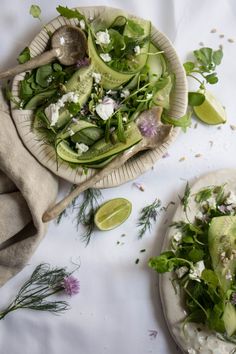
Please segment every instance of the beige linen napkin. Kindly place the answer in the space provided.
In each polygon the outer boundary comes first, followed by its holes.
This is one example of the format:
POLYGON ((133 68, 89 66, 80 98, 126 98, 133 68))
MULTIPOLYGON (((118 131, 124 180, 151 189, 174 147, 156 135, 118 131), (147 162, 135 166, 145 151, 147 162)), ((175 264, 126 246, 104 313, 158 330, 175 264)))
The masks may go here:
POLYGON ((45 210, 55 202, 58 189, 58 179, 37 162, 31 154, 26 149, 23 145, 18 135, 9 113, 8 107, 4 101, 0 91, 0 286, 4 284, 7 280, 21 270, 25 265, 46 233, 47 225, 42 223, 42 215, 45 210))

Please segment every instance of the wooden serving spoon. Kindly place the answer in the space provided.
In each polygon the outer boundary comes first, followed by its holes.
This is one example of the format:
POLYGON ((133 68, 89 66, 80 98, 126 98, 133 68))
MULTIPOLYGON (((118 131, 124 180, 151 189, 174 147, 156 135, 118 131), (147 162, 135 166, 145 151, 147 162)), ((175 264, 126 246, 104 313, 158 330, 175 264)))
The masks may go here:
POLYGON ((8 77, 14 76, 19 73, 39 67, 47 64, 51 62, 57 58, 61 63, 68 66, 76 63, 80 59, 84 58, 86 54, 87 50, 87 40, 85 35, 83 31, 77 27, 68 25, 66 25, 61 27, 55 31, 51 38, 51 50, 44 53, 34 58, 23 64, 20 64, 12 68, 5 71, 0 72, 0 79, 4 79, 8 77))
POLYGON ((172 130, 172 126, 161 124, 161 118, 162 108, 158 107, 151 108, 153 109, 142 112, 137 120, 137 125, 143 119, 155 118, 158 124, 156 134, 152 137, 145 137, 137 144, 123 152, 123 153, 112 160, 109 164, 99 171, 89 179, 85 181, 79 185, 63 199, 54 206, 50 208, 44 213, 42 218, 43 222, 47 222, 57 217, 78 195, 87 189, 95 185, 99 181, 112 172, 116 169, 123 165, 129 159, 135 155, 139 152, 144 150, 155 149, 166 141, 170 134, 172 130))

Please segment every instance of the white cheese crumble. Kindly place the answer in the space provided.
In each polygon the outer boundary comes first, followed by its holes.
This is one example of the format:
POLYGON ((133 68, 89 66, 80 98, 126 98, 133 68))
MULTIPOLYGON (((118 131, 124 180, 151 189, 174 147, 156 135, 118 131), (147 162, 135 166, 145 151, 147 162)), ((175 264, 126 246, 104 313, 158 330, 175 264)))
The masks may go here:
POLYGON ((101 74, 99 73, 93 72, 92 74, 92 78, 94 78, 95 83, 99 84, 101 80, 101 74))
POLYGON ((175 272, 178 278, 182 278, 188 271, 188 267, 184 266, 181 267, 175 270, 175 272))
POLYGON ((100 31, 96 33, 96 44, 100 44, 98 45, 105 44, 109 44, 110 42, 110 36, 107 29, 104 31, 100 31))
POLYGON ((205 268, 204 262, 202 260, 198 262, 194 265, 194 269, 190 269, 189 274, 189 278, 193 280, 195 280, 199 282, 200 282, 200 279, 202 272, 205 268))
POLYGON ((178 232, 175 233, 173 237, 173 240, 177 242, 180 242, 182 238, 182 233, 178 231, 178 232))
POLYGON ((123 98, 125 98, 129 97, 130 93, 129 89, 123 89, 121 92, 120 96, 123 98))
POLYGON ((108 62, 111 61, 111 55, 110 57, 109 53, 101 53, 100 56, 104 62, 108 62))
POLYGON ((83 30, 85 30, 85 21, 83 19, 79 21, 80 28, 83 30))
POLYGON ((229 196, 228 196, 226 200, 226 204, 236 204, 236 195, 233 193, 231 191, 229 196))
POLYGON ((228 269, 225 276, 226 280, 230 280, 231 281, 233 279, 230 269, 228 269))
POLYGON ((73 130, 71 129, 69 129, 69 135, 72 136, 75 134, 73 130))
POLYGON ((141 50, 139 45, 138 45, 134 47, 134 51, 136 55, 139 55, 141 50))
POLYGON ((50 126, 55 126, 56 122, 57 123, 59 116, 59 110, 64 106, 66 102, 72 102, 77 103, 79 98, 78 94, 74 92, 68 92, 68 93, 64 95, 55 103, 50 104, 45 110, 45 113, 47 117, 51 122, 50 126))
POLYGON ((83 154, 85 152, 89 150, 89 148, 86 144, 82 143, 76 143, 76 149, 78 150, 78 154, 79 156, 83 154))
POLYGON ((105 97, 102 102, 97 105, 95 109, 97 114, 98 114, 101 119, 106 120, 113 114, 115 107, 116 103, 112 98, 106 97, 105 97))
POLYGON ((146 96, 146 100, 147 98, 148 100, 152 98, 154 96, 150 93, 149 92, 146 96))
POLYGON ((216 202, 215 198, 211 197, 208 199, 207 198, 207 202, 210 208, 216 208, 216 202))
POLYGON ((60 44, 63 45, 65 44, 65 40, 63 36, 61 37, 60 38, 60 44))
POLYGON ((188 350, 188 354, 196 354, 197 353, 195 349, 191 348, 189 349, 188 350))

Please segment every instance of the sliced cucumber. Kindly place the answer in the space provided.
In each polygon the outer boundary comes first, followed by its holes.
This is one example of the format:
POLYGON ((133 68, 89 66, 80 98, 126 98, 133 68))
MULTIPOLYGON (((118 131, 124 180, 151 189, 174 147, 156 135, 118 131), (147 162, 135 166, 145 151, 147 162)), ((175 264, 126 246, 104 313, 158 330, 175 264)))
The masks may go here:
POLYGON ((167 81, 165 87, 159 90, 153 97, 153 102, 157 105, 162 107, 166 109, 169 109, 170 105, 170 94, 173 86, 172 77, 170 74, 167 78, 165 78, 167 81))
POLYGON ((27 104, 25 105, 24 109, 27 109, 32 110, 36 108, 40 105, 45 104, 43 103, 47 101, 46 100, 54 95, 56 91, 55 89, 51 90, 50 90, 42 92, 38 94, 31 98, 27 104))
POLYGON ((92 163, 96 163, 119 153, 125 150, 138 143, 142 138, 141 134, 138 128, 135 123, 130 123, 125 132, 126 143, 118 142, 114 145, 110 142, 106 143, 104 138, 95 143, 89 150, 81 155, 77 154, 74 150, 70 148, 69 144, 63 141, 57 145, 57 153, 61 159, 69 162, 81 164, 92 163))
POLYGON ((103 137, 104 133, 102 129, 95 125, 89 122, 83 120, 79 120, 75 123, 74 123, 69 126, 67 131, 59 134, 58 133, 57 140, 65 140, 69 138, 70 137, 73 142, 85 143, 87 145, 91 145, 103 137), (71 130, 75 134, 71 136, 71 130))
POLYGON ((149 68, 149 82, 151 82, 152 83, 157 81, 162 75, 164 71, 162 58, 163 58, 162 54, 151 55, 153 54, 151 53, 156 53, 159 51, 157 47, 152 43, 150 43, 149 51, 150 55, 148 57, 147 64, 149 68))
POLYGON ((229 301, 225 306, 224 312, 222 318, 224 322, 226 332, 229 337, 233 335, 235 333, 236 329, 236 311, 235 306, 233 306, 229 301))

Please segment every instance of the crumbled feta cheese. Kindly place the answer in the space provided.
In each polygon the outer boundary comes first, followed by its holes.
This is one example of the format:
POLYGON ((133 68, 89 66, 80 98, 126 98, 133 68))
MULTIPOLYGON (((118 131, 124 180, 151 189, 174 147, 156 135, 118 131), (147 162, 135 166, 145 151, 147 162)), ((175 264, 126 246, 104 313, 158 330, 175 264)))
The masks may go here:
POLYGON ((111 55, 110 57, 109 53, 101 53, 100 56, 104 62, 108 62, 111 61, 111 55))
POLYGON ((196 212, 195 218, 199 220, 202 220, 203 216, 204 216, 202 212, 199 210, 196 212))
POLYGON ((99 73, 93 72, 92 74, 92 78, 94 78, 95 83, 99 84, 101 80, 101 74, 99 73))
POLYGON ((45 113, 47 117, 51 122, 50 126, 55 126, 56 122, 57 123, 59 116, 59 110, 64 106, 66 102, 72 102, 77 103, 79 98, 78 94, 74 92, 68 92, 68 93, 64 95, 55 103, 50 104, 45 110, 45 113))
POLYGON ((124 123, 127 123, 127 119, 128 121, 127 117, 123 117, 122 120, 124 123))
POLYGON ((214 209, 215 207, 216 209, 216 202, 215 198, 211 197, 208 199, 207 198, 207 202, 209 207, 214 209))
POLYGON ((125 98, 129 97, 130 93, 129 89, 123 89, 121 92, 120 96, 123 98, 125 98))
POLYGON ((147 98, 148 100, 152 98, 153 95, 150 93, 149 92, 146 96, 146 100, 147 98))
POLYGON ((71 129, 69 129, 69 135, 72 136, 76 133, 71 129))
POLYGON ((89 148, 86 144, 82 143, 76 143, 76 149, 78 150, 78 154, 79 156, 83 154, 85 152, 89 150, 89 148))
POLYGON ((113 114, 115 107, 116 103, 112 98, 106 97, 105 97, 102 102, 97 105, 95 109, 100 118, 104 119, 102 120, 106 120, 113 114))
POLYGON ((226 280, 230 280, 231 281, 233 279, 230 269, 228 269, 225 276, 226 280))
POLYGON ((98 45, 105 44, 109 44, 110 42, 110 36, 107 29, 104 31, 100 31, 96 33, 96 44, 100 44, 98 45))
POLYGON ((80 28, 83 30, 85 30, 85 21, 83 19, 79 21, 80 28))
POLYGON ((188 349, 188 354, 196 354, 196 350, 192 348, 188 349))
POLYGON ((173 237, 174 241, 179 242, 181 241, 182 237, 182 233, 178 231, 178 232, 175 233, 173 237))
POLYGON ((178 278, 182 278, 188 271, 188 267, 184 266, 181 267, 175 270, 175 272, 178 278))
POLYGON ((61 37, 60 38, 60 44, 63 45, 65 44, 65 40, 63 36, 61 37))
POLYGON ((204 261, 200 260, 202 261, 197 262, 194 266, 194 269, 190 269, 189 274, 190 279, 195 280, 200 282, 200 277, 202 272, 205 268, 204 261))
POLYGON ((134 51, 136 55, 139 55, 141 50, 139 45, 138 45, 134 47, 134 51))
POLYGON ((229 196, 228 196, 226 200, 226 204, 236 204, 236 195, 233 193, 231 191, 229 196))
POLYGON ((114 90, 112 90, 111 89, 106 92, 106 93, 110 95, 114 95, 118 92, 114 90))

